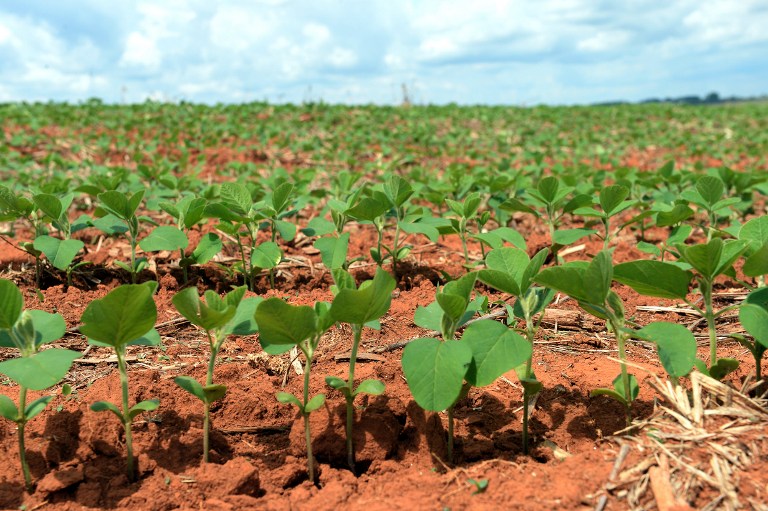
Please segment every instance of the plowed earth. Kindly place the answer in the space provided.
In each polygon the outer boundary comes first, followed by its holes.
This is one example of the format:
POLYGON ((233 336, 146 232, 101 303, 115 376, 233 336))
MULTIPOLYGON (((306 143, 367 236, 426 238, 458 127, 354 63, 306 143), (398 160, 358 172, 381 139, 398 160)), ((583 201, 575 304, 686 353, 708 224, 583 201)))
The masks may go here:
MULTIPOLYGON (((0 423, 0 507, 34 509, 262 509, 266 510, 423 509, 593 509, 602 495, 608 495, 608 509, 626 509, 627 503, 604 490, 619 449, 613 435, 625 427, 623 407, 605 397, 590 397, 590 390, 609 385, 619 371, 616 346, 602 323, 584 314, 571 299, 561 295, 551 308, 572 313, 565 325, 546 318, 534 349, 535 372, 544 385, 532 416, 533 446, 530 456, 521 454, 522 389, 512 371, 489 387, 474 389, 456 408, 456 463, 445 463, 446 414, 425 412, 411 399, 400 365, 401 351, 392 345, 429 333, 413 325, 414 309, 432 302, 443 271, 455 277, 463 272, 461 250, 457 239, 443 238, 435 245, 414 237, 414 253, 398 269, 399 284, 380 331, 365 329, 356 378, 377 377, 387 384, 384 396, 357 399, 356 443, 360 474, 354 475, 345 466, 342 395, 324 384, 326 375, 345 376, 347 367, 342 355, 350 350, 351 330, 333 328, 323 340, 312 371, 311 393, 326 392, 327 406, 312 414, 313 445, 320 469, 319 484, 308 483, 302 426, 294 408, 276 402, 277 391, 301 392, 301 379, 287 357, 267 357, 261 350, 256 336, 229 339, 216 366, 214 382, 227 384, 227 396, 213 405, 212 464, 202 464, 202 409, 199 402, 174 384, 173 377, 184 374, 204 379, 207 355, 204 333, 187 324, 171 304, 171 296, 181 288, 181 275, 171 258, 156 260, 156 275, 145 271, 141 280, 159 278, 160 288, 156 298, 163 348, 129 348, 131 401, 160 398, 160 409, 139 417, 134 428, 134 449, 139 461, 140 480, 130 484, 124 474, 125 451, 122 430, 115 417, 90 412, 89 405, 98 400, 119 401, 119 375, 107 349, 88 346, 75 329, 85 305, 127 280, 107 262, 127 258, 127 246, 119 240, 86 235, 90 260, 97 262, 65 292, 57 275, 47 275, 38 296, 28 258, 6 243, 0 244, 1 274, 22 286, 27 307, 61 312, 71 330, 58 345, 85 352, 65 380, 75 391, 65 398, 58 393, 49 408, 27 425, 27 452, 37 487, 32 494, 25 492, 18 459, 16 427, 6 420, 0 423), (470 482, 488 480, 485 492, 470 482)), ((260 281, 258 294, 286 297, 290 303, 305 304, 332 299, 329 276, 311 245, 298 239, 285 248, 288 257, 277 276, 277 290, 269 290, 266 277, 260 281)), ((633 410, 636 418, 649 417, 657 403, 648 379, 664 373, 651 346, 632 343, 627 351, 642 390, 633 410)), ((631 317, 640 324, 666 319, 689 325, 701 337, 700 356, 706 357, 701 321, 684 314, 638 310, 638 306, 675 304, 639 296, 627 288, 617 286, 631 317)), ((214 264, 193 270, 190 284, 223 292, 234 282, 214 264)), ((736 343, 723 340, 720 355, 738 358, 743 364, 727 381, 736 387, 755 370, 750 354, 736 343)), ((518 227, 527 239, 529 254, 548 244, 543 228, 521 217, 518 227)), ((743 478, 764 502, 766 495, 766 455, 743 478)), ((366 254, 375 236, 367 226, 352 226, 351 256, 366 254)), ((614 262, 642 258, 632 234, 617 239, 614 262)), ((587 259, 601 249, 600 240, 589 240, 566 259, 587 259)), ((717 286, 719 307, 734 303, 729 292, 739 286, 724 279, 717 286)), ((353 270, 359 282, 371 277, 376 266, 365 265, 353 270)), ((719 326, 721 334, 740 329, 737 320, 725 318, 719 326)), ((6 380, 1 391, 15 400, 18 389, 6 380)), ((493 301, 509 298, 478 286, 493 301)), ((479 247, 470 245, 470 255, 480 258, 479 247)), ((694 507, 708 502, 712 496, 703 495, 694 507)))

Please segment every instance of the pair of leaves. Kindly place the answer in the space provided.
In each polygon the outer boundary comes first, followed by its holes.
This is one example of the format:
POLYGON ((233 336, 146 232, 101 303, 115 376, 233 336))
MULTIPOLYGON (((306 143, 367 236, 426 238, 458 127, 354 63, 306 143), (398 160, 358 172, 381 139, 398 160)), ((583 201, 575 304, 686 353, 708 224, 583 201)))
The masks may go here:
POLYGON ((160 340, 154 329, 157 316, 157 307, 152 297, 157 287, 157 283, 152 281, 142 284, 122 285, 109 293, 103 298, 92 301, 82 314, 80 332, 88 337, 92 341, 120 349, 130 344, 145 343, 155 343, 160 340))
POLYGON ((34 248, 43 253, 53 266, 61 271, 65 271, 69 268, 77 254, 83 249, 84 245, 82 241, 74 239, 65 239, 63 240, 46 235, 36 237, 33 243, 34 248))
POLYGON ((116 415, 122 424, 129 424, 137 416, 142 413, 155 410, 159 407, 159 400, 155 399, 142 401, 127 410, 125 416, 115 404, 105 401, 99 401, 92 404, 90 409, 95 412, 109 411, 116 415))
POLYGON ((500 323, 489 320, 483 320, 472 324, 465 331, 461 340, 451 340, 443 341, 433 338, 422 338, 413 341, 406 346, 402 358, 402 366, 410 389, 416 401, 422 408, 432 411, 441 411, 453 405, 460 396, 465 380, 473 386, 484 386, 490 384, 503 374, 524 362, 531 354, 531 345, 518 334, 500 323))
POLYGON ((486 259, 486 265, 488 269, 479 271, 478 276, 479 280, 500 291, 519 297, 525 294, 530 287, 535 276, 539 273, 548 253, 548 249, 542 249, 530 260, 526 252, 518 248, 512 247, 506 247, 490 251, 486 259))
POLYGON ((596 255, 587 265, 570 263, 562 266, 547 268, 540 271, 533 279, 537 282, 551 289, 562 292, 583 303, 595 306, 603 306, 606 302, 613 277, 612 257, 610 251, 604 250, 596 255))
POLYGON ((44 396, 35 400, 27 405, 23 417, 21 415, 14 402, 8 397, 4 395, 0 395, 0 416, 1 416, 13 422, 27 421, 33 418, 43 411, 53 398, 55 396, 44 396))

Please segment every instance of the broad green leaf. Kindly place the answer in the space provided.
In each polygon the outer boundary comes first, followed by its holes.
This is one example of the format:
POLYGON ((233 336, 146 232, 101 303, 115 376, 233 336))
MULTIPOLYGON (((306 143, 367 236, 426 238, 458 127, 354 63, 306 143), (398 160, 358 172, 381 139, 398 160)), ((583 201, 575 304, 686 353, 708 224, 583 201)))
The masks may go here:
POLYGON ((599 388, 591 391, 590 394, 591 397, 602 396, 607 396, 627 406, 627 402, 623 394, 616 391, 616 390, 604 388, 599 388))
POLYGON ((187 248, 189 241, 186 234, 174 226, 160 226, 153 229, 151 233, 139 242, 140 248, 146 252, 153 252, 166 250, 169 251, 174 251, 187 248))
POLYGON ((537 187, 538 192, 545 203, 553 204, 565 196, 561 193, 557 193, 560 189, 560 184, 557 178, 553 176, 548 176, 539 180, 537 187))
POLYGON ((259 328, 255 318, 256 311, 259 305, 263 301, 263 297, 251 297, 242 299, 237 306, 234 317, 229 321, 221 331, 219 335, 235 335, 239 336, 255 334, 259 328))
POLYGON ((423 408, 430 411, 441 411, 447 409, 455 403, 461 393, 464 377, 472 360, 472 352, 468 345, 460 341, 442 341, 430 338, 421 338, 411 342, 405 347, 402 357, 402 367, 410 390, 416 402, 423 408))
POLYGON ((57 220, 60 218, 63 211, 63 205, 56 195, 42 193, 44 194, 38 194, 33 197, 33 201, 42 212, 53 220, 57 220))
POLYGON ((696 189, 708 206, 714 206, 721 198, 725 192, 725 188, 723 183, 719 178, 712 176, 703 176, 696 182, 696 189))
POLYGON ((254 267, 264 269, 271 269, 276 267, 282 260, 282 251, 276 243, 268 241, 257 246, 253 251, 251 255, 251 263, 254 267))
POLYGON ((24 306, 24 302, 22 294, 18 287, 12 281, 5 279, 0 279, 0 329, 8 329, 12 328, 19 318, 22 312, 24 306))
POLYGON ((325 404, 325 394, 318 394, 311 398, 304 407, 304 413, 310 413, 315 411, 325 404))
POLYGON ((745 223, 741 228, 739 232, 739 239, 748 241, 750 252, 756 251, 768 243, 768 215, 764 215, 752 219, 745 223))
POLYGON ((143 284, 135 285, 123 285, 113 290, 103 298, 92 301, 82 314, 80 332, 90 338, 115 347, 123 346, 147 334, 153 327, 157 318, 157 309, 152 296, 157 285, 156 281, 143 284))
POLYGON ((25 415, 27 420, 29 420, 33 418, 43 411, 48 404, 53 400, 54 396, 43 396, 29 403, 25 411, 25 415))
POLYGON ((37 310, 28 310, 23 313, 30 317, 35 331, 35 346, 38 347, 43 344, 51 342, 62 337, 66 330, 66 324, 64 319, 59 313, 49 313, 45 311, 37 310))
POLYGON ((748 294, 744 301, 744 303, 752 304, 760 306, 768 310, 768 287, 763 287, 755 290, 748 294))
POLYGON ((18 419, 19 413, 17 408, 14 402, 7 396, 0 394, 0 416, 14 422, 18 419))
POLYGON ((183 290, 177 293, 173 296, 172 301, 177 310, 188 320, 193 324, 209 331, 222 327, 234 317, 236 310, 236 306, 229 306, 223 310, 219 310, 210 307, 197 296, 197 288, 191 287, 183 290))
POLYGON ((277 298, 270 298, 260 303, 256 310, 255 319, 258 325, 260 338, 269 344, 282 344, 295 345, 314 335, 317 328, 317 319, 314 310, 308 306, 292 306, 277 298))
POLYGON ((599 200, 601 207, 607 216, 612 216, 620 211, 622 204, 629 194, 629 189, 621 185, 610 185, 605 187, 600 191, 599 200))
POLYGON ((519 296, 522 292, 521 285, 522 278, 530 261, 529 257, 523 250, 513 247, 506 247, 489 252, 486 258, 486 265, 491 272, 480 271, 478 275, 479 279, 489 285, 497 289, 515 296, 519 296), (506 278, 498 274, 500 273, 506 275, 506 278))
POLYGON ((527 265, 520 279, 520 290, 523 295, 530 287, 536 275, 537 275, 545 261, 549 253, 549 248, 545 248, 538 251, 531 259, 527 265))
POLYGON ((292 404, 298 407, 300 411, 304 411, 304 407, 301 401, 297 397, 292 394, 285 392, 278 392, 276 396, 277 401, 284 404, 292 404))
POLYGON ((0 362, 0 373, 4 374, 21 386, 34 390, 43 390, 57 384, 68 372, 74 360, 80 356, 79 352, 63 349, 53 348, 36 353, 30 356, 15 358, 0 362))
POLYGON ((459 320, 467 309, 468 301, 466 298, 458 294, 451 294, 443 292, 438 292, 436 295, 436 301, 446 317, 455 322, 459 320))
POLYGON ((139 402, 131 407, 128 411, 128 416, 130 420, 132 420, 141 413, 156 410, 159 406, 159 399, 152 399, 139 402))
POLYGON ((383 316, 389 309, 391 301, 391 294, 396 285, 395 280, 386 272, 378 267, 374 278, 369 285, 362 284, 359 289, 341 289, 334 299, 330 311, 331 316, 337 321, 357 325, 362 325, 383 316))
POLYGON ((130 210, 128 198, 124 193, 113 190, 98 194, 98 200, 102 208, 108 212, 123 220, 127 220, 132 216, 132 212, 130 210))
POLYGON ((443 312, 438 303, 435 301, 425 307, 419 306, 416 309, 414 315, 414 323, 419 327, 435 331, 440 331, 443 312))
POLYGON ((201 238, 197 246, 193 251, 192 256, 197 264, 203 264, 209 261, 222 250, 223 246, 222 242, 218 235, 214 233, 208 233, 201 238))
POLYGON ((531 346, 525 339, 501 323, 490 320, 482 320, 474 323, 467 327, 462 336, 461 342, 469 345, 473 355, 471 364, 466 374, 466 380, 474 386, 479 387, 491 384, 499 377, 527 360, 532 353, 531 346))
POLYGON ((552 242, 556 245, 560 245, 564 246, 569 245, 582 238, 598 232, 593 229, 575 228, 576 229, 555 230, 552 242))
POLYGON ((565 265, 542 269, 534 279, 534 280, 540 284, 551 289, 564 293, 581 302, 585 302, 589 301, 583 276, 586 270, 573 266, 565 265))
POLYGON ((378 380, 374 379, 367 379, 362 381, 354 391, 354 395, 363 394, 374 395, 374 396, 383 394, 385 390, 384 383, 378 380))
POLYGON ((404 221, 399 224, 401 229, 408 234, 424 234, 431 242, 437 242, 440 234, 437 228, 428 224, 420 222, 406 222, 404 221))
MULTIPOLYGON (((630 400, 628 401, 634 401, 637 397, 639 393, 639 385, 635 376, 630 374, 628 375, 630 390, 629 388, 630 400)), ((620 373, 613 381, 613 385, 616 392, 625 397, 625 391, 623 381, 620 373)))
POLYGON ((510 197, 498 206, 499 208, 507 211, 511 211, 527 213, 539 216, 537 211, 528 205, 516 198, 510 197))
POLYGON ((330 234, 336 232, 336 226, 333 222, 321 217, 314 217, 308 222, 307 226, 301 231, 307 236, 325 236, 330 234))
POLYGON ((109 411, 118 417, 122 423, 124 419, 122 413, 118 407, 111 402, 103 401, 98 401, 93 403, 90 407, 91 410, 95 412, 109 411))
POLYGON ((203 386, 195 379, 191 377, 187 376, 179 376, 174 378, 174 382, 180 387, 189 393, 201 400, 205 402, 205 394, 203 390, 203 386))
POLYGON ((609 293, 613 277, 612 254, 609 250, 604 250, 595 255, 583 275, 585 290, 588 298, 588 302, 594 304, 600 304, 604 303, 609 293))
POLYGON ((46 235, 41 235, 35 239, 33 245, 37 250, 41 251, 55 268, 64 271, 70 266, 77 255, 84 246, 82 241, 75 239, 68 239, 62 240, 46 235))
POLYGON ((742 270, 745 276, 756 277, 768 274, 768 243, 765 243, 764 245, 752 253, 745 261, 742 270))
POLYGON ((112 214, 107 215, 93 220, 92 225, 108 235, 119 234, 126 233, 129 229, 125 222, 118 217, 112 214))
POLYGON ((752 337, 759 343, 768 348, 768 310, 758 305, 747 303, 743 303, 739 309, 739 316, 741 324, 752 337))
POLYGON ((629 286, 641 295, 663 298, 685 299, 689 291, 689 286, 692 276, 690 272, 685 271, 674 265, 660 261, 644 260, 638 260, 619 264, 614 267, 614 280, 629 286))
POLYGON ((296 235, 297 231, 297 226, 293 223, 289 221, 281 220, 274 220, 275 227, 282 239, 288 242, 293 241, 296 235))
POLYGON ((220 195, 223 202, 226 206, 237 214, 242 216, 247 215, 250 210, 253 203, 251 196, 247 188, 243 185, 239 183, 222 183, 220 191, 220 195))
POLYGON ((272 195, 272 206, 277 213, 283 212, 289 204, 291 194, 293 193, 294 185, 288 182, 285 182, 278 186, 274 191, 272 195))
POLYGON ((341 268, 346 262, 350 233, 346 232, 337 237, 328 237, 318 238, 313 245, 321 252, 321 258, 324 265, 330 270, 341 268))
POLYGON ((665 227, 677 224, 691 217, 694 213, 693 209, 686 205, 682 204, 677 204, 669 211, 657 213, 656 225, 660 227, 665 227))
POLYGON ((359 221, 366 221, 371 222, 386 212, 390 208, 386 205, 370 197, 363 197, 357 205, 347 210, 346 213, 349 217, 359 221))
POLYGON ((717 274, 717 269, 721 259, 723 248, 723 241, 719 238, 714 238, 708 243, 701 244, 690 246, 679 246, 678 248, 683 256, 684 260, 688 263, 700 274, 708 280, 712 280, 717 274))
POLYGON ((513 276, 505 272, 495 270, 485 269, 477 272, 479 280, 489 286, 495 289, 514 296, 519 296, 521 292, 519 285, 513 276))
POLYGON ((694 335, 684 325, 666 322, 654 322, 634 332, 633 336, 653 342, 657 345, 660 359, 665 370, 670 376, 677 377, 686 376, 694 366, 696 355, 697 344, 694 335))

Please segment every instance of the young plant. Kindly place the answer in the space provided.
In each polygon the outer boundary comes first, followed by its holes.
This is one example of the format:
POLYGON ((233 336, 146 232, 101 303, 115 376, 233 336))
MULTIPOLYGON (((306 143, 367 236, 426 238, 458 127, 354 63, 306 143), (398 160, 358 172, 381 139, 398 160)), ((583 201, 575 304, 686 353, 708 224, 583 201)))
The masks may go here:
POLYGON ((635 202, 631 200, 626 200, 630 192, 627 187, 620 185, 610 185, 605 187, 601 190, 597 201, 601 209, 598 210, 593 207, 583 207, 575 209, 574 214, 596 218, 602 223, 604 231, 603 239, 604 241, 603 248, 607 249, 611 240, 615 235, 610 226, 610 219, 629 208, 633 206, 635 202))
POLYGON ((33 243, 33 247, 44 254, 52 266, 59 270, 64 271, 66 275, 66 286, 71 285, 71 275, 74 270, 89 263, 86 262, 74 263, 74 259, 84 247, 84 242, 71 238, 71 234, 86 227, 87 223, 77 222, 72 226, 68 217, 68 210, 74 195, 70 193, 61 198, 51 194, 37 194, 32 199, 43 214, 43 220, 48 221, 62 234, 63 240, 44 234, 37 236, 33 243))
POLYGON ((613 389, 600 389, 593 391, 592 395, 608 395, 624 405, 626 412, 627 425, 631 424, 631 403, 638 396, 639 388, 636 378, 628 372, 626 361, 626 343, 629 337, 625 328, 626 321, 623 304, 618 294, 611 290, 613 275, 612 256, 610 251, 602 250, 588 264, 572 263, 558 267, 546 268, 537 274, 535 281, 549 288, 564 293, 578 301, 582 309, 599 318, 606 320, 614 334, 618 345, 621 372, 613 382, 613 389))
POLYGON ((255 316, 259 329, 260 343, 268 354, 280 354, 297 345, 305 356, 303 394, 301 399, 287 392, 280 392, 277 396, 278 402, 296 405, 303 419, 307 452, 308 477, 311 482, 316 482, 315 465, 312 448, 310 424, 310 414, 325 404, 325 394, 320 394, 310 397, 309 385, 312 361, 320 340, 324 334, 335 322, 330 313, 329 303, 321 302, 316 303, 314 308, 307 306, 292 306, 277 298, 270 298, 259 304, 255 316))
POLYGON ((523 407, 523 430, 522 434, 523 452, 527 455, 529 447, 529 428, 530 400, 543 388, 533 372, 533 342, 541 320, 534 322, 534 316, 544 310, 554 297, 554 292, 548 289, 533 286, 533 280, 540 270, 549 252, 546 248, 540 251, 530 260, 525 251, 511 247, 492 250, 485 259, 487 268, 478 272, 479 280, 500 291, 510 294, 516 298, 512 313, 516 317, 524 320, 526 337, 531 347, 531 355, 523 366, 517 367, 516 371, 524 390, 523 407))
POLYGON ((64 333, 66 324, 60 315, 37 310, 23 310, 24 303, 22 293, 10 280, 0 279, 0 347, 18 349, 21 356, 0 362, 0 373, 7 376, 19 385, 19 404, 18 408, 10 398, 0 394, 0 415, 17 425, 19 456, 26 488, 31 492, 33 484, 26 457, 25 440, 25 427, 27 422, 42 412, 55 396, 50 395, 39 398, 27 404, 27 390, 44 390, 60 382, 80 353, 70 350, 58 348, 52 348, 41 351, 41 346, 60 338, 64 333))
POLYGON ((702 176, 696 182, 695 188, 688 189, 682 192, 681 197, 693 203, 707 213, 708 221, 706 227, 702 226, 707 234, 707 242, 711 241, 715 232, 717 231, 718 219, 721 216, 729 216, 732 212, 729 207, 740 202, 739 197, 723 198, 725 191, 725 185, 722 180, 717 177, 711 176, 702 176))
POLYGON ((739 239, 747 242, 748 246, 744 253, 745 257, 745 261, 742 270, 745 276, 755 278, 757 283, 757 287, 765 287, 766 283, 765 275, 768 275, 768 216, 761 216, 750 220, 741 227, 739 233, 739 239))
POLYGON ((347 459, 350 469, 355 473, 355 455, 353 437, 354 399, 359 394, 381 395, 384 391, 384 384, 380 381, 372 379, 362 381, 359 385, 355 387, 355 364, 364 326, 379 328, 378 320, 390 309, 391 295, 396 286, 395 279, 378 267, 374 278, 361 284, 359 288, 355 289, 354 278, 343 270, 337 270, 336 275, 340 276, 336 280, 339 290, 332 303, 329 316, 336 322, 348 323, 352 327, 353 339, 350 355, 348 380, 330 376, 326 378, 326 383, 333 388, 341 391, 346 400, 346 435, 347 459))
POLYGON ((204 406, 203 439, 203 462, 209 462, 210 404, 224 397, 227 386, 213 384, 213 376, 216 359, 226 339, 231 335, 249 335, 256 332, 257 327, 253 317, 261 298, 243 298, 246 290, 245 285, 230 292, 223 298, 210 289, 204 293, 205 301, 198 296, 196 288, 187 288, 174 295, 172 301, 178 312, 193 324, 205 330, 210 350, 205 385, 201 385, 197 380, 188 376, 179 376, 174 379, 175 383, 188 392, 202 401, 204 406))
POLYGON ((543 218, 549 229, 551 245, 550 250, 555 261, 559 263, 558 252, 561 248, 595 232, 591 229, 581 228, 562 230, 558 229, 564 216, 575 212, 578 208, 592 204, 592 197, 584 194, 571 195, 575 188, 562 185, 560 179, 554 176, 549 176, 539 179, 536 188, 531 188, 526 191, 529 198, 529 204, 514 197, 509 198, 498 207, 508 211, 517 211, 532 214, 538 218, 543 218))
POLYGON ((739 308, 739 314, 740 322, 752 339, 750 340, 744 336, 738 336, 738 341, 751 352, 755 360, 756 372, 756 380, 760 381, 763 377, 761 369, 762 358, 766 350, 768 350, 768 288, 762 288, 750 293, 739 308))
POLYGON ((747 242, 739 240, 724 241, 720 238, 714 238, 707 243, 689 246, 678 245, 677 249, 680 255, 680 260, 690 266, 693 271, 703 303, 703 308, 686 299, 686 303, 700 314, 706 321, 708 330, 710 347, 709 368, 701 360, 697 364, 698 369, 716 379, 721 379, 738 367, 738 361, 730 358, 717 359, 717 343, 716 320, 735 306, 726 307, 718 311, 714 310, 712 295, 715 279, 721 275, 731 271, 732 265, 743 253, 747 248, 747 242))
POLYGON ((103 298, 92 301, 82 314, 80 332, 88 338, 90 344, 113 348, 116 354, 122 393, 121 407, 106 401, 94 402, 90 409, 97 412, 110 411, 119 419, 124 428, 127 455, 126 462, 126 470, 129 481, 136 481, 137 475, 133 453, 131 424, 135 417, 144 412, 155 410, 160 402, 156 399, 142 401, 129 407, 129 384, 126 359, 126 347, 134 345, 156 346, 160 344, 160 337, 154 327, 157 316, 157 311, 153 295, 157 288, 157 282, 151 281, 138 285, 123 285, 113 290, 103 298))
POLYGON ((469 257, 467 247, 468 227, 468 223, 476 219, 478 210, 482 203, 482 197, 478 192, 468 194, 463 203, 446 198, 445 202, 453 213, 458 217, 450 220, 452 229, 459 237, 461 241, 465 264, 469 266, 469 257))
POLYGON ((477 301, 472 301, 471 296, 478 274, 473 272, 447 284, 436 293, 436 300, 429 307, 417 309, 415 319, 416 325, 440 331, 443 339, 429 338, 419 338, 409 343, 403 351, 401 363, 410 390, 417 404, 426 410, 437 412, 447 410, 448 424, 447 456, 449 462, 453 462, 454 444, 454 408, 458 401, 466 396, 472 386, 481 387, 493 383, 498 377, 523 363, 531 354, 531 348, 528 342, 519 335, 502 324, 491 320, 480 320, 466 328, 460 341, 456 339, 456 331, 470 320, 479 307, 477 301))
POLYGON ((136 283, 137 276, 147 265, 146 258, 136 258, 136 249, 140 232, 140 222, 145 219, 135 215, 144 195, 144 189, 132 194, 127 194, 114 190, 98 194, 100 204, 96 214, 102 216, 94 222, 95 226, 110 234, 118 232, 127 232, 131 251, 131 258, 129 264, 119 261, 114 261, 116 265, 130 273, 132 283, 136 283))

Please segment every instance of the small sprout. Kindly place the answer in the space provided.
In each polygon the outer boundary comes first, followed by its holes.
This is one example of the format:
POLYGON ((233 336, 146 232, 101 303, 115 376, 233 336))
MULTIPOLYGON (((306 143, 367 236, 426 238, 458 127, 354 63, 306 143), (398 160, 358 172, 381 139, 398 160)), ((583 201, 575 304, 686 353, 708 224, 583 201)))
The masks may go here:
POLYGON ((471 478, 467 480, 469 484, 475 486, 475 490, 472 493, 472 495, 482 494, 486 491, 488 487, 489 481, 488 479, 480 479, 478 480, 471 478))

